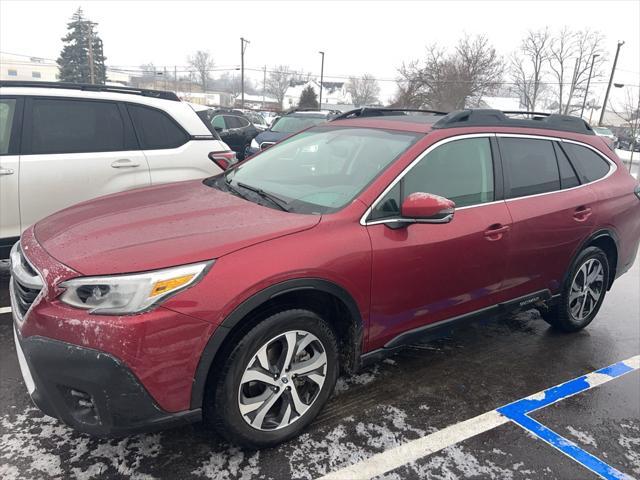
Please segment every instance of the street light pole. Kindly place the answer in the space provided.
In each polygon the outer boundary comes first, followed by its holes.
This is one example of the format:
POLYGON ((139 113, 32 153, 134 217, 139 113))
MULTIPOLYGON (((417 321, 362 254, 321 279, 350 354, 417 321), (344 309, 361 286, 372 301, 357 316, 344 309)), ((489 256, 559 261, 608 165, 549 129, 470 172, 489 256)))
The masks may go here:
POLYGON ((618 41, 617 48, 613 64, 610 78, 602 107, 602 109, 598 124, 601 127, 603 122, 610 91, 614 76, 615 71, 620 49, 623 44, 624 46, 625 41, 618 41))
POLYGON ((322 51, 318 52, 320 53, 322 57, 321 64, 321 68, 320 87, 319 104, 319 108, 322 109, 322 102, 323 82, 323 78, 324 60, 324 56, 326 54, 322 51))
POLYGON ((246 45, 250 43, 250 42, 242 37, 241 38, 241 108, 244 109, 244 54, 246 49, 246 45))
POLYGON ((594 66, 595 58, 599 56, 598 54, 593 54, 592 59, 590 70, 587 83, 582 106, 581 113, 581 117, 582 119, 583 115, 586 103, 591 79, 594 66))

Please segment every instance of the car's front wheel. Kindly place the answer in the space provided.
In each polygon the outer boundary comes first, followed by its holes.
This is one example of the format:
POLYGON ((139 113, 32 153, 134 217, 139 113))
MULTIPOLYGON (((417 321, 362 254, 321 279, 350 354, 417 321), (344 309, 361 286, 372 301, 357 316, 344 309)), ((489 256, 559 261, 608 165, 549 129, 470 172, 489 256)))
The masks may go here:
POLYGON ((602 304, 607 290, 609 275, 609 265, 607 256, 600 248, 591 246, 587 248, 580 253, 574 262, 564 285, 559 301, 548 310, 542 312, 543 318, 555 328, 568 332, 573 332, 583 329, 595 318, 602 304))
POLYGON ((233 443, 250 448, 260 448, 272 446, 298 435, 317 415, 333 391, 339 370, 336 336, 329 324, 315 313, 305 310, 295 309, 280 312, 261 322, 246 333, 234 347, 221 370, 214 388, 205 400, 205 414, 223 436, 233 443))

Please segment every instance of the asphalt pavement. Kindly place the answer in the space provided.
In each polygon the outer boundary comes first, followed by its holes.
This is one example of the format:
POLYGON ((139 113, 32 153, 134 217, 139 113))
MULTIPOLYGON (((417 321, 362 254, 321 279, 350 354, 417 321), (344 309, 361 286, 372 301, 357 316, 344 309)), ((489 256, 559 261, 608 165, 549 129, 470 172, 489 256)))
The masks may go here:
MULTIPOLYGON (((0 479, 107 478, 313 479, 333 473, 333 478, 435 479, 480 478, 519 479, 596 479, 594 460, 620 475, 640 479, 640 371, 638 367, 640 348, 640 271, 638 258, 632 270, 617 280, 607 297, 597 318, 586 330, 572 335, 555 332, 532 310, 506 318, 487 318, 480 324, 465 326, 432 343, 415 345, 380 363, 349 378, 340 378, 334 398, 302 436, 269 451, 245 451, 226 443, 202 425, 104 441, 79 434, 54 419, 44 416, 32 405, 20 375, 14 347, 10 312, 0 316, 0 479), (539 431, 523 427, 517 419, 498 414, 495 410, 532 395, 524 404, 532 404, 559 394, 556 401, 527 414, 530 422, 545 427, 539 431), (558 436, 546 439, 547 430, 558 436), (554 448, 552 438, 561 439, 554 448)), ((0 307, 8 306, 8 273, 0 267, 0 307)))

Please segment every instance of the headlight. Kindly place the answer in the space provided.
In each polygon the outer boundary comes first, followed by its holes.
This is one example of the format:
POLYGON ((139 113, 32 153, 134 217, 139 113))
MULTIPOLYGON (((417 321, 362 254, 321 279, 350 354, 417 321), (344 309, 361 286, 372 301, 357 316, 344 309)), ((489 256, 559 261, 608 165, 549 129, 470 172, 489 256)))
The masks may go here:
POLYGON ((258 149, 260 148, 260 146, 256 140, 255 137, 253 140, 252 138, 251 145, 250 143, 251 148, 258 149))
POLYGON ((88 310, 92 313, 112 315, 122 315, 138 313, 148 310, 161 301, 197 283, 215 262, 211 261, 201 263, 169 268, 145 273, 114 276, 86 277, 75 278, 64 282, 58 285, 66 290, 60 297, 61 301, 68 305, 78 308, 88 310))

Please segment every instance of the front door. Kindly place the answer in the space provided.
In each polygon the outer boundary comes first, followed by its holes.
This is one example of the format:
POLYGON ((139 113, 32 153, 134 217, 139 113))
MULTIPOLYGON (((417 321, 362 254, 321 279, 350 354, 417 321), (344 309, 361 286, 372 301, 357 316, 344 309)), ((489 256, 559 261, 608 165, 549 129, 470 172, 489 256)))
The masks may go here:
POLYGON ((443 320, 476 311, 496 303, 499 296, 506 267, 510 238, 511 217, 501 196, 501 175, 495 175, 492 151, 492 134, 450 140, 432 149, 375 205, 367 221, 373 254, 369 348, 380 348, 400 333, 443 320), (390 228, 391 219, 399 217, 401 201, 413 192, 427 192, 445 197, 457 203, 453 221, 441 224, 414 223, 402 228, 390 228))
POLYGON ((20 115, 21 99, 2 97, 0 101, 0 258, 5 258, 8 248, 20 234, 19 195, 19 162, 20 158, 17 149, 16 129, 20 115))

